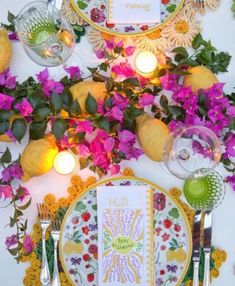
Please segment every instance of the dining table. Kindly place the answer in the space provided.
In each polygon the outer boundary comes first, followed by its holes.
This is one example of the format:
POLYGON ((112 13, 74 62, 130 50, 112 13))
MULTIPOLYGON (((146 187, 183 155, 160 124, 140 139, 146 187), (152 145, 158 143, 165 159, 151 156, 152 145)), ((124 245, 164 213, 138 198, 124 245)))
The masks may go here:
MULTIPOLYGON (((197 15, 197 19, 201 22, 201 33, 204 38, 210 39, 215 46, 220 50, 229 52, 232 57, 227 73, 222 74, 218 74, 219 81, 225 83, 225 92, 232 92, 235 87, 235 20, 231 11, 231 0, 222 0, 218 8, 214 11, 209 11, 204 15, 197 15)), ((235 193, 229 185, 226 185, 226 192, 225 197, 221 205, 213 211, 213 221, 212 244, 217 247, 223 249, 227 252, 227 259, 221 268, 219 277, 211 282, 211 286, 233 286, 235 282, 235 229, 234 225, 235 217, 235 193)), ((37 216, 37 211, 36 204, 42 201, 45 194, 52 193, 57 197, 63 197, 65 194, 70 182, 70 176, 64 176, 59 174, 52 169, 47 173, 41 176, 33 178, 22 184, 30 190, 32 198, 32 203, 25 213, 28 220, 28 228, 31 230, 37 216)), ((17 264, 15 260, 10 256, 5 246, 5 238, 11 234, 11 230, 7 226, 9 217, 13 214, 11 208, 5 208, 5 201, 0 201, 0 284, 6 286, 19 286, 23 285, 23 279, 28 263, 23 263, 17 264)), ((181 189, 183 185, 183 181, 170 174, 162 162, 158 163, 149 159, 145 154, 137 159, 121 162, 121 168, 129 167, 133 169, 136 176, 153 182, 157 184, 167 191, 174 187, 181 189)), ((44 68, 33 62, 26 54, 21 45, 18 41, 13 41, 13 57, 10 67, 11 73, 17 76, 17 81, 21 82, 30 76, 37 74, 44 68)), ((79 66, 83 73, 87 73, 86 67, 95 67, 99 62, 86 35, 76 44, 74 52, 68 63, 79 66)), ((7 22, 7 17, 8 11, 17 15, 22 7, 32 0, 0 0, 0 22, 7 22)), ((29 139, 26 135, 20 143, 0 143, 0 152, 4 151, 7 146, 10 150, 16 159, 22 152, 29 139)), ((65 72, 61 66, 49 68, 50 74, 56 79, 61 78, 65 72)), ((77 171, 78 175, 85 178, 93 174, 90 170, 84 169, 77 171)), ((224 177, 229 175, 221 163, 215 169, 224 177)), ((62 1, 57 0, 55 4, 59 7, 62 1)))

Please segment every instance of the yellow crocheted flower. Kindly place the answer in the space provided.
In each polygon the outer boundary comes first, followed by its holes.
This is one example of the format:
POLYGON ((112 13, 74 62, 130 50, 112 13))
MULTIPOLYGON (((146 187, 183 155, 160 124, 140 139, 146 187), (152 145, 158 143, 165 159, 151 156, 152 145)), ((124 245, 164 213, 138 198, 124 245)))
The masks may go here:
POLYGON ((213 278, 217 278, 219 275, 219 270, 217 268, 213 268, 210 272, 211 277, 213 278))
POLYGON ((95 177, 91 176, 89 177, 88 177, 85 183, 90 186, 96 183, 97 181, 97 179, 95 177))
POLYGON ((162 32, 163 36, 168 39, 169 42, 174 46, 179 46, 188 47, 191 45, 192 41, 196 34, 198 34, 200 30, 199 24, 194 18, 192 14, 187 14, 187 12, 183 9, 173 20, 168 22, 165 26, 162 32))
POLYGON ((126 176, 135 176, 135 174, 132 168, 127 167, 127 169, 126 167, 123 171, 123 175, 126 176))
POLYGON ((63 208, 66 208, 68 206, 68 202, 66 198, 60 198, 58 201, 58 205, 63 208))
POLYGON ((185 286, 192 286, 192 282, 194 281, 191 280, 189 280, 185 282, 185 286))
POLYGON ((44 201, 46 205, 51 205, 55 203, 56 199, 55 195, 53 194, 49 194, 44 197, 44 201))
POLYGON ((77 175, 75 175, 71 177, 71 184, 75 186, 80 184, 82 181, 81 177, 77 175))
POLYGON ((227 259, 227 254, 224 250, 220 250, 220 257, 223 262, 225 262, 227 259))

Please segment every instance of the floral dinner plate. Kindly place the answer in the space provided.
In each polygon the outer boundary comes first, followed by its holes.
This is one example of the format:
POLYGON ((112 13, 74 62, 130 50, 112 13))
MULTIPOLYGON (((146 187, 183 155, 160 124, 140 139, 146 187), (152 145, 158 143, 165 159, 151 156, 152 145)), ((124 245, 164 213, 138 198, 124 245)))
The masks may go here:
POLYGON ((156 185, 145 180, 134 177, 119 177, 99 182, 83 192, 72 204, 65 215, 61 229, 60 242, 60 259, 66 275, 73 286, 97 286, 98 272, 98 251, 97 210, 96 187, 102 185, 108 186, 119 185, 147 185, 154 188, 154 219, 153 223, 154 227, 155 262, 155 286, 167 285, 168 286, 175 286, 180 284, 185 275, 188 268, 191 256, 192 247, 191 242, 191 233, 189 224, 185 215, 180 205, 166 192, 156 185))
POLYGON ((80 16, 88 23, 95 28, 104 32, 117 35, 138 35, 153 31, 154 29, 159 28, 171 19, 183 5, 184 0, 161 0, 161 23, 145 24, 111 24, 107 22, 108 8, 108 0, 70 0, 71 5, 80 16))

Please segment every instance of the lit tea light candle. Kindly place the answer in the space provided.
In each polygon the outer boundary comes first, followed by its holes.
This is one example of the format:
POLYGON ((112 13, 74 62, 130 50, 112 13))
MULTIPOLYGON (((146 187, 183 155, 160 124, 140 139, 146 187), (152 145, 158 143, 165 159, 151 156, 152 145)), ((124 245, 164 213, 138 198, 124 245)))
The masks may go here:
POLYGON ((137 55, 135 59, 135 66, 137 70, 138 73, 145 77, 149 77, 153 76, 155 71, 157 68, 158 61, 156 55, 151 52, 147 51, 143 51, 138 54, 137 55))
POLYGON ((75 157, 71 152, 67 151, 61 151, 55 156, 53 164, 55 171, 62 175, 67 175, 73 172, 74 171, 77 164, 77 161, 75 157))

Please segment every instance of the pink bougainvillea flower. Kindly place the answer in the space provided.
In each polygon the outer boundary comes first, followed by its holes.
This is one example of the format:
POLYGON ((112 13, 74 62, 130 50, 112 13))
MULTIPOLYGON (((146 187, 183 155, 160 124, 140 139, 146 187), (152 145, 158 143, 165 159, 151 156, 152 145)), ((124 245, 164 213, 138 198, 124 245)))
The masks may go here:
POLYGON ((195 93, 194 95, 191 88, 192 87, 179 87, 181 88, 177 89, 173 92, 172 98, 175 102, 179 103, 184 102, 185 99, 188 99, 192 97, 196 97, 195 93))
POLYGON ((101 9, 97 8, 93 8, 92 10, 91 8, 90 17, 93 22, 100 23, 104 22, 106 18, 104 13, 101 9))
POLYGON ((110 160, 106 154, 95 154, 93 159, 94 161, 94 165, 95 165, 103 169, 103 170, 107 170, 109 169, 110 161, 110 160))
POLYGON ((174 91, 177 90, 178 86, 178 82, 177 81, 179 78, 179 76, 175 74, 167 74, 164 76, 160 77, 160 80, 163 88, 166 90, 174 91))
POLYGON ((10 73, 9 69, 6 70, 1 73, 0 74, 0 86, 4 86, 10 89, 15 89, 16 85, 16 76, 12 76, 10 73))
POLYGON ((70 78, 75 79, 80 79, 81 77, 81 71, 79 67, 77 66, 72 66, 64 68, 66 72, 70 75, 70 78))
POLYGON ((225 182, 229 183, 235 192, 235 173, 234 175, 226 177, 225 182))
POLYGON ((105 40, 107 50, 108 49, 113 49, 115 46, 114 41, 109 40, 105 40))
POLYGON ((205 90, 206 94, 210 96, 208 97, 212 97, 218 99, 223 97, 223 90, 225 83, 222 83, 218 82, 220 83, 215 83, 209 88, 205 90))
POLYGON ((6 238, 5 243, 6 247, 9 249, 13 246, 17 244, 18 243, 18 239, 17 235, 13 234, 15 235, 12 235, 6 238))
POLYGON ((60 139, 60 143, 59 141, 60 145, 60 148, 63 149, 61 150, 66 149, 72 146, 73 145, 69 140, 68 136, 65 136, 65 135, 60 139))
POLYGON ((25 235, 23 242, 23 248, 27 254, 33 253, 32 252, 34 249, 34 244, 30 236, 29 235, 25 235))
POLYGON ((77 144, 77 148, 79 155, 80 155, 84 157, 86 157, 90 155, 90 151, 87 145, 83 144, 79 144, 78 146, 77 144))
POLYGON ((133 55, 134 51, 135 51, 136 47, 132 46, 129 46, 125 48, 125 53, 127 57, 128 55, 128 57, 132 55, 133 55))
POLYGON ((120 121, 122 121, 124 116, 123 111, 117 106, 115 106, 110 110, 109 115, 114 119, 120 121))
POLYGON ((104 105, 104 101, 100 99, 99 98, 97 102, 98 108, 97 109, 97 113, 100 114, 104 115, 105 114, 104 105))
POLYGON ((135 141, 135 135, 131 132, 128 130, 124 130, 120 132, 119 131, 118 138, 121 141, 119 142, 126 144, 124 143, 128 143, 130 142, 135 141))
POLYGON ((9 166, 2 171, 2 181, 4 182, 8 182, 12 180, 13 179, 21 179, 23 175, 23 172, 21 167, 17 163, 13 163, 13 164, 9 166))
POLYGON ((215 123, 224 119, 224 113, 223 115, 221 108, 223 108, 219 106, 215 106, 214 109, 210 109, 208 112, 208 114, 207 114, 210 119, 213 123, 215 123))
POLYGON ((14 41, 18 41, 19 40, 16 32, 12 32, 12 31, 8 33, 8 36, 9 40, 14 41))
POLYGON ((108 137, 108 138, 104 140, 103 144, 105 152, 110 153, 114 147, 115 143, 115 139, 111 137, 108 137))
POLYGON ((95 53, 97 58, 100 59, 104 59, 105 58, 105 54, 103 50, 96 50, 95 53))
POLYGON ((53 80, 47 80, 44 84, 43 82, 42 90, 44 94, 45 94, 48 98, 53 91, 56 94, 61 94, 63 92, 64 88, 63 84, 59 83, 61 82, 56 82, 53 80))
POLYGON ((0 185, 0 198, 4 197, 4 199, 11 198, 13 197, 13 191, 11 185, 0 185))
POLYGON ((11 106, 14 100, 14 98, 8 95, 1 93, 0 94, 0 110, 11 110, 11 106))
POLYGON ((140 98, 139 100, 139 104, 141 108, 144 108, 145 106, 152 105, 154 101, 155 97, 152 94, 148 93, 143 93, 140 98))
POLYGON ((19 186, 19 187, 16 191, 17 196, 20 201, 22 202, 25 198, 26 196, 30 195, 30 193, 28 189, 22 186, 19 186))
POLYGON ((119 76, 123 76, 126 77, 126 78, 135 76, 135 72, 132 68, 130 64, 127 62, 122 62, 118 64, 117 64, 113 66, 112 65, 111 71, 117 75, 119 76))
POLYGON ((229 156, 234 157, 235 157, 235 134, 231 134, 233 133, 229 134, 229 135, 225 141, 226 152, 229 156))
POLYGON ((37 76, 37 81, 38 79, 39 83, 44 84, 49 78, 49 73, 47 68, 42 71, 38 73, 40 74, 35 75, 37 76))
POLYGON ((76 131, 79 132, 85 132, 89 134, 91 134, 92 133, 94 128, 92 122, 90 121, 81 121, 77 122, 77 124, 76 131))
POLYGON ((120 171, 120 166, 116 164, 112 165, 110 169, 111 173, 111 175, 115 175, 119 173, 120 171))
POLYGON ((127 107, 129 103, 129 99, 117 93, 116 92, 112 98, 112 104, 113 106, 117 106, 122 110, 126 109, 126 107, 127 107))
POLYGON ((21 101, 22 102, 15 105, 15 109, 19 110, 21 115, 24 116, 30 115, 33 111, 33 109, 31 105, 27 99, 23 98, 23 100, 21 101))

